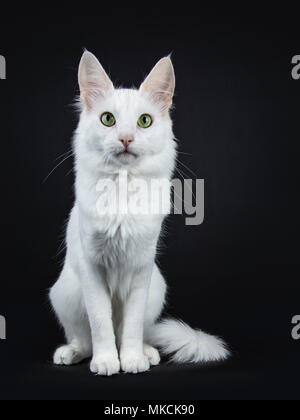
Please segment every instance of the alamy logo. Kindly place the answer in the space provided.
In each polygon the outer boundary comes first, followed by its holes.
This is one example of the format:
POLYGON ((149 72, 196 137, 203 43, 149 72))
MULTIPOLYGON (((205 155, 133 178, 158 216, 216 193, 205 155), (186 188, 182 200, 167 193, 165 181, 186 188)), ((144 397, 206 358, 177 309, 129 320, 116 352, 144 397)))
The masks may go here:
POLYGON ((5 78, 6 80, 6 60, 4 56, 0 55, 0 79, 4 80, 5 78))
POLYGON ((6 321, 5 317, 1 316, 0 317, 0 340, 6 340, 6 321))
POLYGON ((121 171, 119 175, 114 179, 100 179, 97 185, 96 189, 99 196, 96 205, 97 214, 101 217, 109 215, 112 216, 129 214, 136 215, 166 215, 170 214, 181 215, 185 214, 187 216, 185 220, 187 226, 198 226, 202 224, 204 220, 204 180, 195 180, 195 194, 193 190, 193 179, 174 179, 170 181, 167 179, 130 179, 127 171, 121 171), (170 195, 173 195, 173 205, 170 204, 170 195))
POLYGON ((292 78, 295 80, 300 80, 300 55, 297 55, 292 58, 292 63, 294 66, 292 70, 292 78))
POLYGON ((300 340, 300 316, 298 315, 296 316, 294 316, 292 320, 292 325, 293 323, 294 327, 292 330, 292 338, 296 341, 300 340))

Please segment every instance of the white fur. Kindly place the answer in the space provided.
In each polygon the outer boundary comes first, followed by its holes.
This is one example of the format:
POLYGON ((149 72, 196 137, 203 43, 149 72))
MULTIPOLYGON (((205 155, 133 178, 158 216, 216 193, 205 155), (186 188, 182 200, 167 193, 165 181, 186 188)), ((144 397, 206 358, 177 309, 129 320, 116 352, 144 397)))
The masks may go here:
POLYGON ((225 360, 229 356, 229 352, 224 342, 220 339, 205 333, 199 330, 194 330, 182 321, 178 321, 174 319, 166 319, 155 325, 150 333, 151 335, 151 342, 161 348, 162 352, 167 355, 172 354, 172 361, 179 363, 199 363, 225 360))
MULTIPOLYGON (((76 160, 76 202, 71 213, 66 236, 67 250, 64 268, 58 281, 51 290, 50 299, 60 322, 66 333, 67 345, 58 349, 54 356, 54 363, 68 365, 74 364, 92 356, 91 371, 99 375, 113 375, 122 370, 127 373, 145 372, 150 366, 159 364, 159 353, 152 345, 162 349, 166 354, 175 353, 173 359, 178 362, 196 362, 225 359, 228 355, 223 342, 203 333, 194 331, 180 322, 168 321, 155 325, 162 311, 165 302, 166 284, 155 262, 157 246, 164 217, 160 215, 139 216, 132 214, 98 215, 96 206, 99 195, 97 188, 98 181, 107 178, 117 182, 121 172, 127 171, 128 180, 142 179, 149 183, 153 179, 171 179, 175 167, 176 149, 169 112, 175 87, 175 76, 170 58, 161 59, 139 90, 115 89, 97 59, 90 52, 85 52, 80 64, 79 81, 81 90, 82 110, 79 124, 75 137, 74 145, 76 160), (154 119, 151 127, 142 130, 137 124, 138 117, 146 112, 154 119), (108 128, 100 122, 100 116, 105 112, 112 112, 116 119, 116 125, 108 128), (133 154, 119 155, 125 149, 120 139, 129 135, 135 138, 129 149, 133 154)), ((109 205, 115 205, 113 195, 109 205)), ((118 191, 119 195, 123 195, 124 191, 118 191)))

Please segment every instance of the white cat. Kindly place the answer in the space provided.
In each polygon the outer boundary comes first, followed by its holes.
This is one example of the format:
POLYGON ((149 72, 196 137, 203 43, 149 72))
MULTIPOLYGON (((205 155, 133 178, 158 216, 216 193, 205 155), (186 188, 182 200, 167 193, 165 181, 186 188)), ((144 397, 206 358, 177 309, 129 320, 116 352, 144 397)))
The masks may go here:
MULTIPOLYGON (((115 89, 110 79, 94 55, 86 51, 82 57, 79 69, 79 82, 81 93, 81 116, 74 143, 76 162, 76 201, 70 217, 67 232, 67 252, 64 268, 58 281, 51 290, 50 297, 54 309, 66 333, 67 345, 58 349, 54 356, 54 363, 60 365, 72 365, 92 356, 91 371, 99 375, 115 375, 121 370, 127 373, 145 372, 153 365, 158 365, 160 361, 159 349, 165 354, 172 354, 174 362, 205 362, 225 359, 229 354, 223 341, 199 331, 193 330, 184 323, 173 320, 158 321, 165 303, 166 283, 155 262, 158 241, 164 217, 163 215, 106 214, 100 215, 97 209, 98 192, 97 185, 100 179, 108 179, 117 182, 121 172, 127 174, 128 180, 141 179, 149 183, 152 179, 171 179, 175 167, 176 149, 169 110, 172 104, 175 86, 174 70, 170 57, 162 58, 138 90, 115 89)), ((118 190, 119 196, 125 192, 118 190)))

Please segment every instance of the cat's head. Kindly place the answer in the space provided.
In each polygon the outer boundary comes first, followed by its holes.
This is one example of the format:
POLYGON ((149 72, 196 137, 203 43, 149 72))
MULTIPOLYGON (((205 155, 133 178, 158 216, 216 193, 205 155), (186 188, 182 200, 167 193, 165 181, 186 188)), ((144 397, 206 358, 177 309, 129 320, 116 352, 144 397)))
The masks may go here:
POLYGON ((79 68, 79 82, 81 97, 82 110, 78 132, 78 141, 81 145, 81 153, 93 154, 92 160, 100 165, 106 165, 117 169, 124 168, 143 168, 146 172, 162 165, 170 166, 169 171, 173 170, 175 155, 175 144, 169 110, 172 104, 175 86, 175 76, 171 59, 167 57, 160 60, 138 90, 130 89, 116 89, 112 82, 95 56, 87 51, 83 55, 79 68))

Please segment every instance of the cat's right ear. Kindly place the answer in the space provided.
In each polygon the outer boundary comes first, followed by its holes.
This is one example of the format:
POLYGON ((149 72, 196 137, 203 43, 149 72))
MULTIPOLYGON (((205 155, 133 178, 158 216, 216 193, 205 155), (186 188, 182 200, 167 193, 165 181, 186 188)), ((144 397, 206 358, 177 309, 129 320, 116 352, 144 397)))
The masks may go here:
POLYGON ((85 105, 87 109, 91 109, 94 101, 100 96, 104 96, 114 89, 113 84, 98 60, 91 52, 85 51, 82 57, 80 62, 78 75, 79 84, 80 88, 81 100, 85 105))

